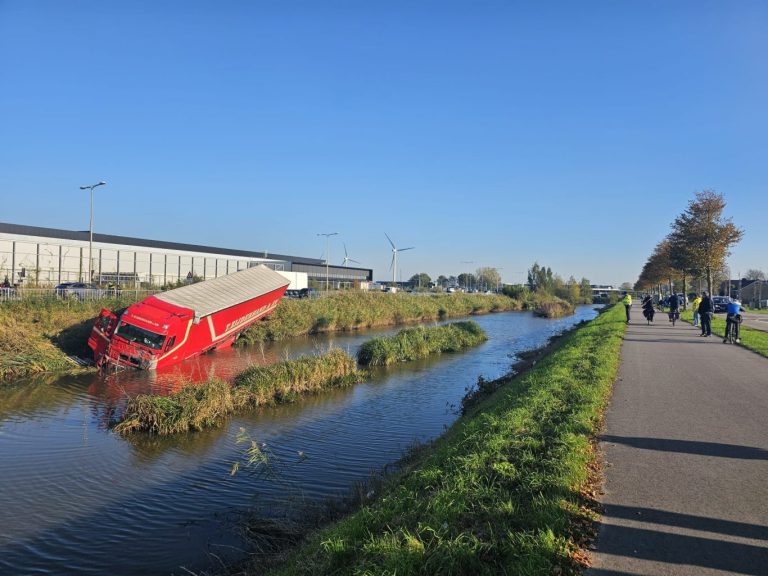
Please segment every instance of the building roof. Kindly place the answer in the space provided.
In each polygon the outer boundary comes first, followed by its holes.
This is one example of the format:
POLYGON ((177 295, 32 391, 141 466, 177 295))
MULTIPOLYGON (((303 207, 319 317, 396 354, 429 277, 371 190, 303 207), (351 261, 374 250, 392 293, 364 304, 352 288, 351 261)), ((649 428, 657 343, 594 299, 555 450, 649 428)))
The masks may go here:
MULTIPOLYGON (((129 245, 150 248, 207 253, 238 257, 280 260, 313 265, 325 265, 324 260, 260 252, 256 252, 181 243, 151 240, 131 237, 94 233, 93 238, 94 242, 109 244, 129 245)), ((82 241, 89 242, 89 231, 72 231, 59 229, 4 223, 0 222, 0 233, 4 233, 82 241)))
POLYGON ((258 297, 288 285, 289 281, 285 277, 262 265, 257 265, 249 269, 171 290, 153 296, 162 301, 182 307, 192 309, 197 320, 219 311, 258 297))

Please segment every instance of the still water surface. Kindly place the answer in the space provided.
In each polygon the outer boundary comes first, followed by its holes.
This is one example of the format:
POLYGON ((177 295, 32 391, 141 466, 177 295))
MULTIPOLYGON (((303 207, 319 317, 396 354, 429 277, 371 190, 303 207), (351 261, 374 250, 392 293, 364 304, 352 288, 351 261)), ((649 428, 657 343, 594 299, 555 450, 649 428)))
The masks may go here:
MULTIPOLYGON (((170 438, 120 437, 106 428, 111 414, 124 403, 126 396, 142 392, 162 392, 179 386, 175 374, 127 373, 104 377, 95 375, 29 380, 0 388, 0 574, 183 574, 182 566, 195 571, 242 556, 244 546, 238 530, 240 514, 255 507, 268 516, 347 492, 354 484, 399 458, 410 445, 435 438, 457 418, 456 406, 479 375, 492 379, 508 372, 518 352, 543 345, 549 337, 597 314, 591 306, 582 306, 573 317, 551 320, 533 318, 530 313, 501 313, 473 318, 489 335, 488 343, 459 354, 448 354, 375 372, 367 383, 230 419, 222 428, 170 438), (269 467, 245 467, 245 444, 237 442, 241 429, 269 455, 269 467), (230 474, 234 462, 242 463, 238 474, 230 474)), ((336 345, 354 354, 361 342, 394 329, 295 340, 247 350, 220 351, 181 368, 186 377, 210 374, 228 378, 253 362, 268 363, 336 345)))

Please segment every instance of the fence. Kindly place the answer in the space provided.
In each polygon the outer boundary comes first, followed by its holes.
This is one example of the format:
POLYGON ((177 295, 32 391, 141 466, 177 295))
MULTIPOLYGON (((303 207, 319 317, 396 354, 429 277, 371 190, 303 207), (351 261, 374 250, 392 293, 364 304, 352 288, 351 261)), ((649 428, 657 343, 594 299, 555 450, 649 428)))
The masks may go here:
POLYGON ((69 288, 65 289, 47 288, 7 287, 0 287, 0 302, 19 301, 65 301, 80 302, 119 299, 123 300, 138 301, 148 296, 159 292, 159 290, 123 289, 79 288, 69 288))

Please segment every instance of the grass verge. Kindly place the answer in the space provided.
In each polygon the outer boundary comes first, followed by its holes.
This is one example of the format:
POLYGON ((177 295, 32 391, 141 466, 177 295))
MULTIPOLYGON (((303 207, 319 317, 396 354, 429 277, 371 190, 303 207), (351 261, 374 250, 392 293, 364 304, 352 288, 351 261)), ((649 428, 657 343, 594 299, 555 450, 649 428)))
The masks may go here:
MULTIPOLYGON (((741 345, 763 356, 768 357, 768 332, 766 332, 750 328, 743 324, 740 327, 740 335, 741 345)), ((715 315, 712 321, 712 333, 724 338, 726 322, 724 314, 720 316, 715 315)), ((686 321, 692 323, 693 317, 692 311, 682 311, 681 318, 686 321)))
POLYGON ((587 485, 593 453, 589 439, 596 431, 619 364, 620 345, 625 328, 623 307, 615 307, 558 342, 555 350, 518 378, 509 378, 503 387, 468 412, 409 469, 389 484, 378 499, 337 523, 312 535, 301 547, 292 551, 272 574, 433 574, 452 575, 481 574, 511 574, 530 575, 578 572, 578 527, 586 519, 581 492, 587 485))
POLYGON ((313 393, 329 388, 349 385, 361 381, 362 375, 357 369, 355 360, 340 349, 334 349, 323 355, 302 357, 263 367, 251 367, 236 377, 234 387, 220 380, 214 379, 202 384, 190 384, 170 396, 139 395, 129 401, 123 416, 114 427, 115 431, 122 434, 141 432, 162 435, 181 433, 219 426, 228 415, 266 405, 290 402, 304 394, 313 393))
POLYGON ((426 357, 435 353, 454 352, 471 346, 475 346, 487 340, 486 334, 476 322, 466 321, 440 326, 407 328, 390 337, 382 337, 369 340, 360 347, 357 357, 360 364, 364 366, 385 366, 400 362, 404 362, 426 357))

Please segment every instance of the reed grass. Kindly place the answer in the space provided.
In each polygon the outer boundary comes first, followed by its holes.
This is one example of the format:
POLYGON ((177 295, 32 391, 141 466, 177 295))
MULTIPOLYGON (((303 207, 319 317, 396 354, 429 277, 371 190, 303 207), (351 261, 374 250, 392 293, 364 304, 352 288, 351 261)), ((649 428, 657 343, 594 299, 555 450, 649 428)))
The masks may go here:
POLYGON ((52 300, 15 301, 0 303, 0 381, 13 379, 38 373, 78 369, 76 365, 68 360, 67 356, 88 354, 86 341, 94 320, 102 308, 118 308, 127 304, 128 300, 104 300, 97 302, 60 301, 52 300))
MULTIPOLYGON (((618 368, 621 342, 625 327, 622 307, 615 307, 557 342, 555 350, 518 378, 509 377, 497 391, 469 411, 443 437, 425 449, 414 464, 384 488, 377 499, 341 521, 311 535, 303 545, 293 550, 271 574, 290 576, 316 574, 439 574, 443 575, 550 574, 577 574, 584 568, 579 559, 580 527, 595 517, 586 507, 590 464, 595 461, 590 439, 596 432, 618 368)), ((251 573, 263 573, 263 566, 257 566, 251 573)))
POLYGON ((471 346, 475 346, 487 340, 486 334, 476 322, 466 321, 453 323, 441 326, 407 328, 400 331, 395 336, 375 338, 364 343, 359 349, 357 357, 360 364, 364 366, 385 366, 401 362, 405 362, 429 356, 433 354, 447 352, 455 352, 471 346))
POLYGON ((233 386, 216 378, 201 384, 188 384, 178 392, 167 396, 149 395, 139 395, 129 401, 121 419, 114 427, 115 431, 122 434, 141 432, 162 435, 190 432, 218 426, 231 414, 250 410, 265 405, 292 402, 302 395, 318 392, 325 389, 353 384, 362 381, 362 373, 358 371, 355 360, 340 349, 333 349, 325 354, 314 356, 306 356, 269 366, 256 366, 247 369, 236 377, 233 386))
POLYGON ((123 418, 114 428, 117 433, 124 434, 139 432, 147 432, 159 435, 166 435, 200 430, 216 426, 233 411, 231 387, 228 383, 217 379, 212 379, 201 385, 188 385, 170 396, 148 395, 139 395, 129 401, 123 418))
POLYGON ((284 299, 274 312, 263 322, 258 323, 244 332, 238 341, 238 345, 246 345, 266 341, 279 341, 287 338, 322 332, 347 331, 414 322, 441 320, 447 318, 523 309, 523 303, 501 295, 465 294, 420 294, 348 292, 343 292, 316 299, 294 300, 284 299))
POLYGON ((550 297, 543 299, 538 298, 529 303, 529 307, 532 309, 535 316, 547 318, 558 318, 571 315, 575 312, 575 306, 569 302, 556 297, 550 297))
POLYGON ((300 395, 319 392, 324 389, 347 386, 361 381, 362 375, 354 359, 341 349, 336 348, 321 356, 306 356, 268 366, 255 366, 247 369, 235 378, 233 402, 236 410, 250 409, 269 404, 292 402, 300 395))

